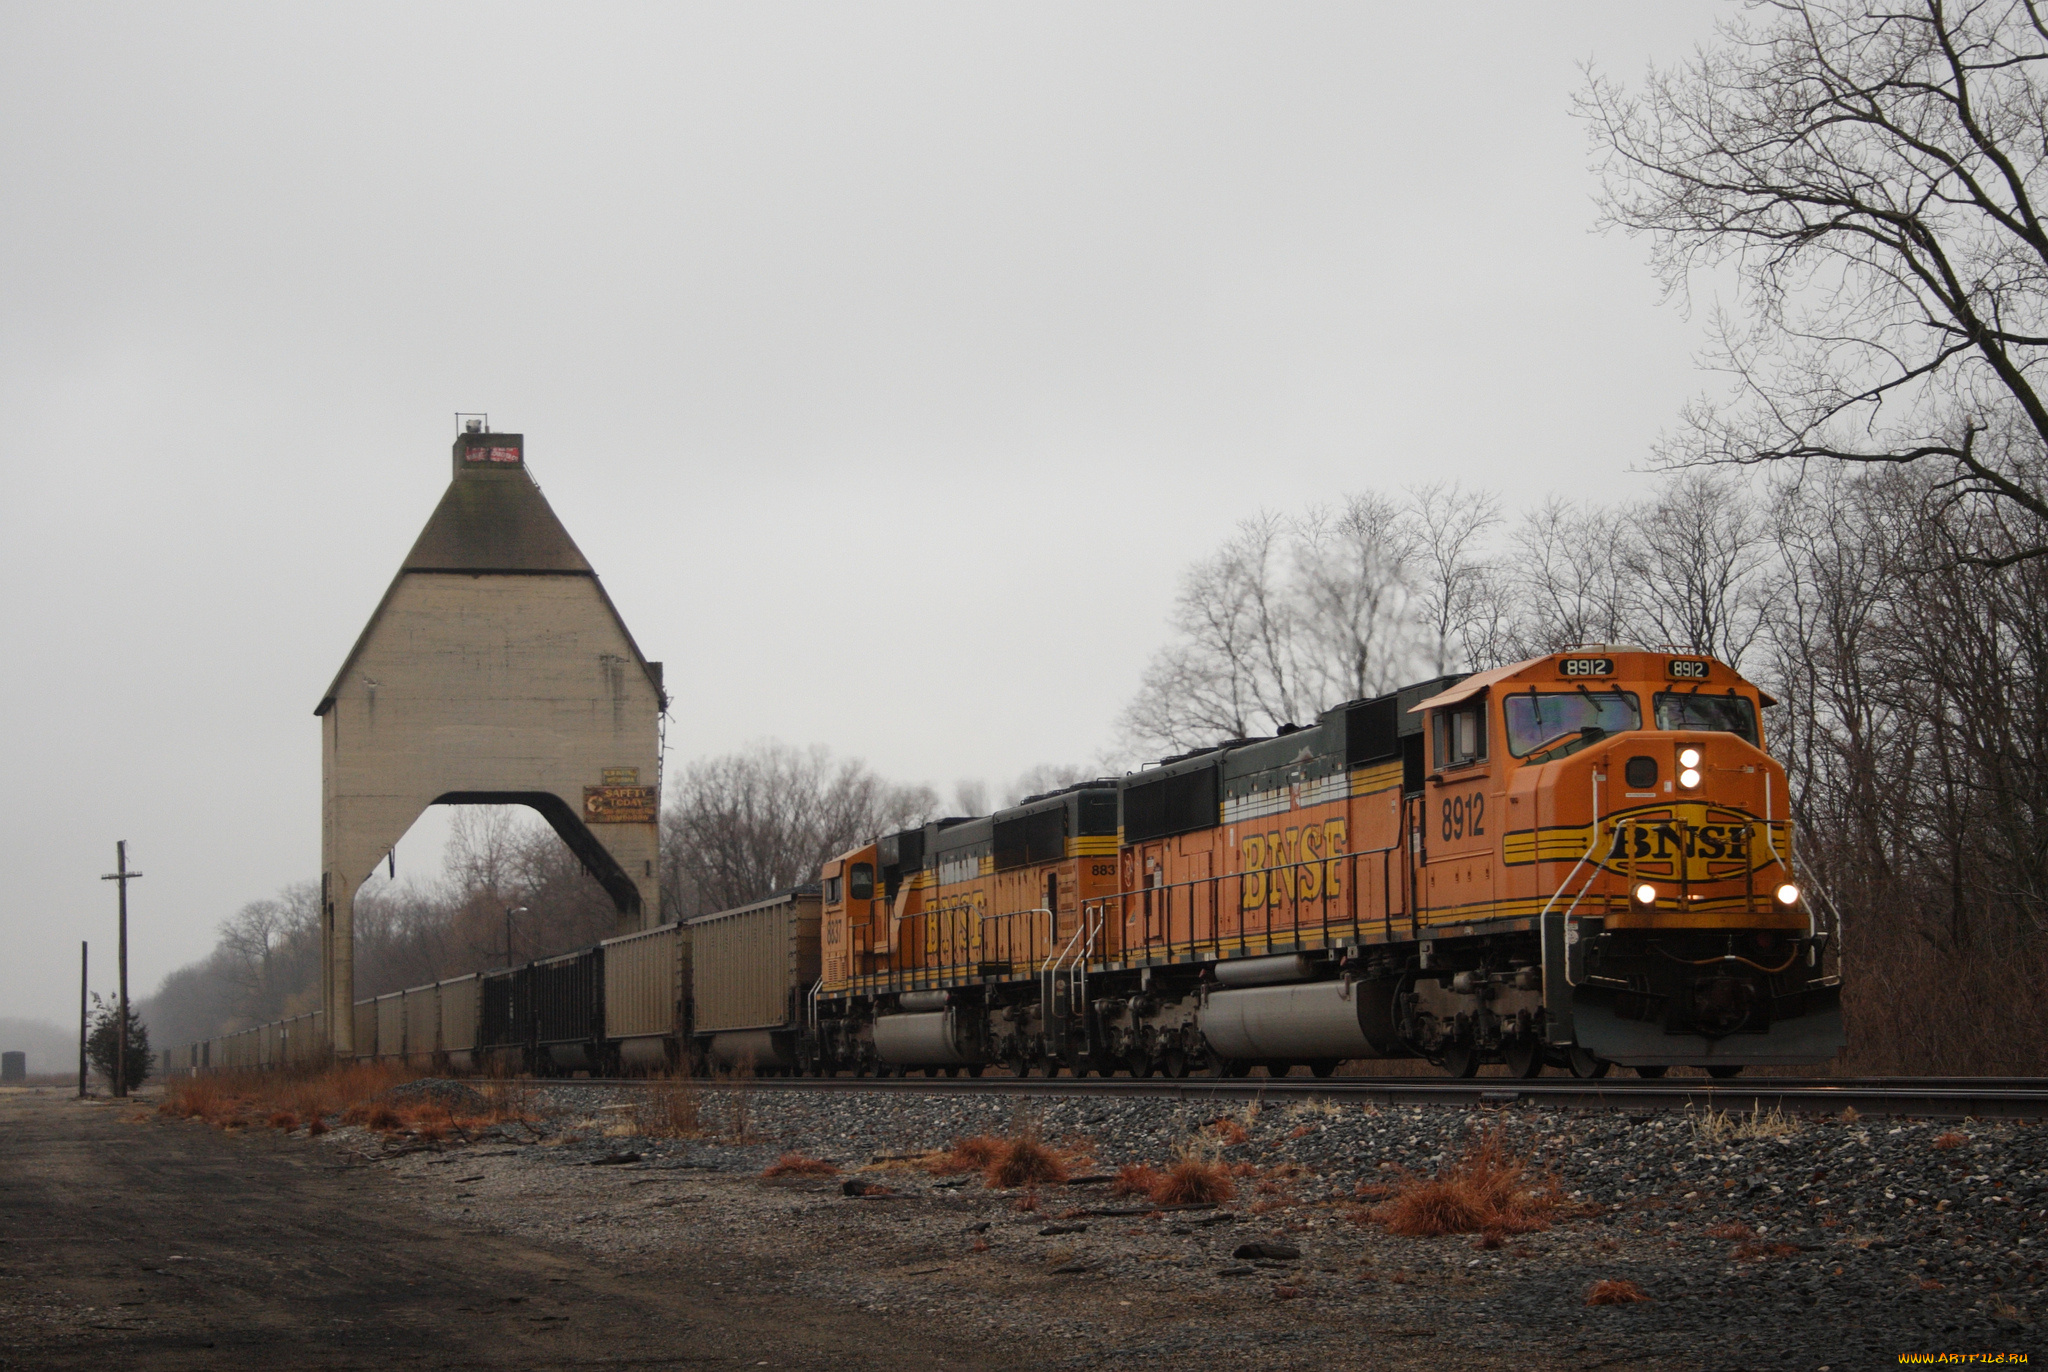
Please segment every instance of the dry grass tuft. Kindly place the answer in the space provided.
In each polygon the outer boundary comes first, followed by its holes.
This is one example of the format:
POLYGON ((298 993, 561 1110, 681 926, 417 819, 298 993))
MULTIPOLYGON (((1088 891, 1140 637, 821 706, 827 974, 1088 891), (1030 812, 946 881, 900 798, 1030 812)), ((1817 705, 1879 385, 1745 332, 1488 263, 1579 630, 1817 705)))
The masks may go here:
POLYGON ((1692 1119, 1696 1142, 1703 1146, 1716 1147, 1732 1141, 1741 1142, 1788 1137, 1799 1132, 1801 1123, 1778 1107, 1764 1113, 1760 1101, 1749 1115, 1725 1113, 1710 1107, 1702 1114, 1692 1119))
POLYGON ((990 1135, 977 1135, 972 1137, 954 1139, 947 1150, 934 1155, 924 1163, 925 1170, 935 1176, 947 1176, 986 1171, 1002 1154, 1006 1145, 1004 1140, 990 1135))
POLYGON ((1119 1171, 1110 1188, 1110 1194, 1114 1197, 1144 1196, 1151 1198, 1155 1188, 1163 1178, 1163 1174, 1148 1164, 1125 1164, 1119 1171))
POLYGON ((368 1127, 379 1132, 395 1132, 405 1129, 406 1120, 392 1107, 385 1105, 377 1105, 367 1110, 364 1122, 368 1127))
POLYGON ((1035 1190, 1027 1190, 1013 1201, 1012 1206, 1013 1210, 1027 1213, 1039 1211, 1039 1204, 1035 1190))
POLYGON ((1745 1242, 1737 1247, 1733 1255, 1736 1261, 1765 1261, 1776 1258, 1793 1256, 1801 1251, 1796 1245, 1782 1242, 1745 1242))
POLYGON ((1615 1305, 1648 1301, 1652 1299, 1635 1283, 1628 1280, 1609 1279, 1596 1282, 1589 1290, 1585 1300, 1586 1306, 1598 1306, 1615 1305))
POLYGON ((1945 1151, 1952 1150, 1965 1144, 1969 1141, 1968 1136, 1958 1131, 1950 1130, 1939 1135, 1932 1141, 1932 1145, 1935 1149, 1945 1151))
POLYGON ((776 1162, 764 1170, 763 1177, 800 1176, 816 1176, 821 1177, 839 1175, 840 1169, 834 1164, 796 1152, 785 1152, 776 1162))
POLYGON ((1232 1199, 1238 1193, 1229 1169, 1219 1162, 1186 1152, 1158 1179, 1148 1193, 1155 1204, 1215 1204, 1232 1199))
POLYGON ((635 1130, 642 1136, 659 1139, 682 1139, 698 1137, 702 1134, 698 1088, 693 1078, 686 1075, 668 1075, 655 1079, 646 1086, 636 1101, 633 1113, 635 1130))
POLYGON ((1505 1234, 1520 1234, 1549 1228, 1553 1216, 1568 1207, 1555 1177, 1527 1178, 1528 1160, 1510 1152, 1502 1133, 1496 1130, 1468 1148, 1464 1155, 1430 1180, 1406 1175, 1396 1185, 1391 1197, 1372 1211, 1372 1219, 1393 1233, 1417 1238, 1495 1230, 1505 1234))
POLYGON ((328 1127, 322 1120, 316 1118, 307 1125, 308 1137, 318 1137, 330 1131, 328 1127))
POLYGON ((987 1164, 983 1174, 985 1185, 992 1189, 1007 1189, 1038 1184, 1059 1184, 1067 1180, 1069 1171, 1061 1156, 1033 1135, 1027 1133, 1004 1141, 1000 1152, 987 1164))
POLYGON ((1745 1223, 1738 1221, 1725 1221, 1707 1227, 1704 1232, 1708 1237, 1722 1240, 1747 1241, 1756 1238, 1755 1232, 1745 1223))
POLYGON ((267 1121, 268 1127, 289 1132, 295 1130, 299 1124, 297 1116, 289 1111, 278 1111, 271 1114, 267 1121))
POLYGON ((1224 1146, 1233 1146, 1242 1144, 1248 1141, 1250 1133, 1238 1119, 1227 1117, 1216 1121, 1210 1127, 1214 1136, 1224 1146))

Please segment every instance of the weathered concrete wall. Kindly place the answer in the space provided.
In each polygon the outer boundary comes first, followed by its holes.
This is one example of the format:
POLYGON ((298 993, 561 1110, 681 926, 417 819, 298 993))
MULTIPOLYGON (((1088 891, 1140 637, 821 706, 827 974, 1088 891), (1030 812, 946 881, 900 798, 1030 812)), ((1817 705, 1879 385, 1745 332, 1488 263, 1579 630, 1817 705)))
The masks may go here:
POLYGON ((520 435, 463 435, 455 450, 455 479, 320 707, 323 750, 324 999, 340 1056, 353 1052, 353 901, 359 888, 428 805, 439 803, 527 803, 543 814, 606 887, 619 907, 621 933, 651 926, 658 918, 656 798, 661 669, 645 661, 596 578, 525 472, 520 435), (469 451, 504 453, 484 466, 469 451))

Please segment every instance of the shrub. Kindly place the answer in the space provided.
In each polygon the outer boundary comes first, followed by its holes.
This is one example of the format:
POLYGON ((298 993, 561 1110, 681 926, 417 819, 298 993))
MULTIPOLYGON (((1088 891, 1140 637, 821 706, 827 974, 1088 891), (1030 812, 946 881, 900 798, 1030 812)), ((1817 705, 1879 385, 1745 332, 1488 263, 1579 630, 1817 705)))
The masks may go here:
POLYGON ((1596 1282, 1589 1290, 1584 1303, 1589 1306, 1606 1306, 1647 1301, 1651 1299, 1636 1283, 1628 1280, 1609 1279, 1596 1282))

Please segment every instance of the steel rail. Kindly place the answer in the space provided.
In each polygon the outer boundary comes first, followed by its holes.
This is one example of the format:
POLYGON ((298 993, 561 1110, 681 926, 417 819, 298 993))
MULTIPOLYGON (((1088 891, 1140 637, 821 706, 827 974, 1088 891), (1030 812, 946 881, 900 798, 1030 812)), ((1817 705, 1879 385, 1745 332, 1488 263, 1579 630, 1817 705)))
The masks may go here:
MULTIPOLYGON (((811 1091, 1045 1096, 1137 1096, 1214 1101, 1323 1099, 1368 1104, 1430 1104, 1496 1108, 1517 1105, 1629 1111, 1707 1109, 1733 1114, 1777 1110, 1815 1115, 1843 1113, 1934 1118, 2048 1118, 2048 1078, 1755 1078, 1747 1081, 1700 1079, 1441 1078, 1413 1077, 1339 1078, 917 1078, 798 1078, 696 1079, 701 1086, 769 1091, 811 1091)), ((649 1078, 539 1080, 549 1086, 646 1086, 649 1078)))

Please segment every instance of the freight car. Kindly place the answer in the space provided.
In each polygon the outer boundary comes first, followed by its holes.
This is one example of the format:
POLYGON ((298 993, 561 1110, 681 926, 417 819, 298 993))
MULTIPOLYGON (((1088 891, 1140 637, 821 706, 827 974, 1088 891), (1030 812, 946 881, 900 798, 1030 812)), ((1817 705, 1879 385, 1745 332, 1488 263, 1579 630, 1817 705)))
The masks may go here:
MULTIPOLYGON (((1784 771, 1765 751, 1759 714, 1772 701, 1726 665, 1694 654, 1594 645, 1336 706, 1309 725, 1184 753, 1123 777, 1080 784, 983 817, 945 819, 866 842, 825 862, 817 885, 551 958, 356 1004, 358 1055, 462 1071, 539 1072, 741 1068, 767 1073, 979 1074, 994 1063, 1020 1073, 1331 1073, 1341 1061, 1420 1057, 1459 1077, 1495 1062, 1524 1077, 1554 1066, 1596 1078, 1618 1063, 1650 1077, 1684 1064, 1729 1076, 1747 1065, 1820 1063, 1840 1050, 1839 918, 1799 879, 1784 771)), ((191 1047, 179 1068, 274 1066, 309 1038, 288 1022, 191 1047)))

